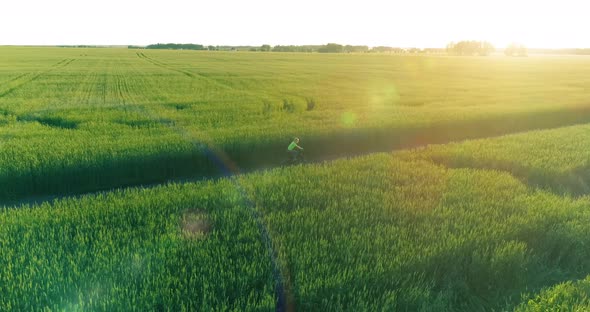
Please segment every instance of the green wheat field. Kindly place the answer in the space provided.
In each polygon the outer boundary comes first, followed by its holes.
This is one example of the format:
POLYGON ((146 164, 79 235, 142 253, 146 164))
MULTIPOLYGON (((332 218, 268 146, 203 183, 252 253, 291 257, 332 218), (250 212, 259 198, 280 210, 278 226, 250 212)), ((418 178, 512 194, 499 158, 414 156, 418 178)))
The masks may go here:
POLYGON ((173 51, 114 48, 0 47, 0 311, 590 311, 590 58, 581 56, 463 57, 412 55, 173 51), (286 147, 296 135, 305 149, 307 164, 281 167, 286 147))

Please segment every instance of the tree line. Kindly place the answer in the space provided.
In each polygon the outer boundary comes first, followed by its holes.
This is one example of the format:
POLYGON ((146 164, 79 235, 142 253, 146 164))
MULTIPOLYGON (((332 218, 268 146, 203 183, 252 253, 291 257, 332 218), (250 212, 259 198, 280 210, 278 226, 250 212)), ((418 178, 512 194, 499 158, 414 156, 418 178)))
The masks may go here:
POLYGON ((279 45, 272 47, 269 45, 264 45, 259 48, 254 47, 250 51, 261 51, 284 52, 304 52, 309 53, 313 52, 324 53, 363 53, 369 51, 369 47, 361 45, 357 46, 353 45, 342 45, 334 43, 329 43, 325 45, 279 45))
POLYGON ((463 55, 467 56, 476 55, 486 56, 495 51, 494 46, 490 43, 486 41, 460 41, 456 43, 452 42, 447 45, 446 49, 447 53, 457 55, 463 55))
MULTIPOLYGON (((381 53, 404 54, 444 54, 468 56, 476 55, 485 56, 490 54, 496 51, 495 47, 490 43, 486 41, 461 41, 449 43, 445 48, 427 48, 423 49, 415 48, 406 48, 383 46, 378 46, 370 48, 365 45, 343 45, 335 43, 329 43, 325 45, 279 45, 273 46, 266 44, 259 46, 219 46, 196 44, 159 43, 146 46, 128 46, 129 49, 161 49, 184 50, 234 51, 284 52, 319 53, 381 53)), ((531 49, 530 52, 540 54, 579 55, 590 55, 590 49, 531 49)), ((528 56, 529 50, 523 44, 513 43, 503 49, 504 54, 508 56, 528 56)), ((96 46, 62 46, 65 47, 98 47, 96 46)))
POLYGON ((146 46, 129 45, 128 49, 160 49, 183 50, 198 50, 221 51, 248 51, 271 52, 290 52, 313 53, 394 53, 398 54, 411 53, 426 53, 430 54, 435 53, 440 54, 445 52, 445 49, 431 48, 422 49, 416 48, 406 48, 383 46, 378 46, 370 48, 365 45, 343 45, 335 43, 329 43, 325 45, 279 45, 273 46, 266 44, 259 46, 215 46, 211 45, 207 46, 199 44, 179 44, 169 43, 165 44, 159 43, 146 46))
MULTIPOLYGON (((406 48, 383 46, 370 47, 362 45, 342 45, 334 43, 330 43, 325 45, 281 45, 273 46, 266 44, 259 46, 215 46, 211 45, 207 46, 199 44, 183 44, 169 43, 165 44, 159 43, 146 46, 131 45, 125 46, 74 45, 59 45, 56 47, 71 48, 111 48, 115 47, 133 49, 161 49, 184 50, 232 51, 286 52, 319 53, 380 53, 403 54, 438 54, 461 55, 488 55, 497 50, 490 43, 485 41, 460 41, 456 43, 452 42, 444 48, 406 48)), ((499 50, 508 56, 526 56, 530 53, 535 54, 570 55, 590 55, 590 48, 552 49, 529 49, 522 44, 512 43, 505 48, 499 50)))
POLYGON ((507 56, 526 56, 528 55, 528 51, 526 47, 524 45, 515 43, 511 43, 508 47, 504 49, 504 54, 507 56))
POLYGON ((200 44, 186 44, 166 43, 167 44, 157 43, 159 44, 154 44, 146 46, 145 49, 163 49, 182 50, 207 50, 209 49, 200 44))

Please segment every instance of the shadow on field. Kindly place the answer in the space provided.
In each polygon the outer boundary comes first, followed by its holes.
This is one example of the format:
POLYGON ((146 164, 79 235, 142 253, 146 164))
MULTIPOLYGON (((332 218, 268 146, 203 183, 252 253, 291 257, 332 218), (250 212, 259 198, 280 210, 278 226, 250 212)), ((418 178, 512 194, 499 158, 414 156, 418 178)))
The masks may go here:
MULTIPOLYGON (((0 177, 0 205, 16 205, 23 203, 38 202, 37 198, 57 197, 131 186, 149 186, 170 181, 180 181, 216 178, 260 169, 277 167, 285 157, 285 150, 290 138, 270 138, 265 141, 249 141, 245 140, 223 146, 212 146, 199 142, 193 142, 192 150, 182 154, 175 154, 171 151, 155 155, 102 159, 90 165, 45 167, 32 168, 21 173, 4 171, 0 177)), ((414 128, 362 129, 339 130, 333 133, 303 138, 302 144, 306 150, 306 157, 309 162, 317 162, 378 152, 388 152, 394 150, 471 139, 491 137, 529 130, 554 128, 590 122, 590 106, 567 110, 492 116, 488 118, 475 120, 442 122, 414 128)), ((568 185, 568 189, 576 189, 575 193, 584 193, 588 188, 588 179, 578 178, 588 172, 590 168, 581 168, 578 172, 562 177, 560 181, 546 182, 550 185, 568 185)), ((510 167, 511 170, 522 171, 527 180, 543 185, 548 177, 543 177, 542 173, 526 172, 526 169, 510 167)), ((68 123, 62 124, 60 120, 42 121, 60 127, 70 127, 68 123)))
MULTIPOLYGON (((389 152, 394 150, 419 147, 431 144, 442 144, 457 141, 492 137, 526 131, 555 128, 590 122, 590 107, 582 107, 574 110, 562 111, 550 111, 531 113, 523 113, 511 115, 494 116, 484 119, 442 122, 413 128, 342 129, 334 133, 318 135, 314 137, 304 137, 301 143, 305 148, 306 159, 311 162, 317 162, 378 152, 389 152)), ((246 169, 271 167, 277 165, 283 156, 289 138, 283 138, 260 145, 254 142, 245 142, 244 146, 232 146, 227 148, 226 152, 239 168, 246 169)))
POLYGON ((42 125, 49 127, 63 129, 75 129, 78 127, 78 123, 75 121, 67 119, 62 117, 54 116, 46 116, 42 117, 32 116, 23 116, 21 117, 17 117, 17 120, 23 122, 37 122, 42 125))

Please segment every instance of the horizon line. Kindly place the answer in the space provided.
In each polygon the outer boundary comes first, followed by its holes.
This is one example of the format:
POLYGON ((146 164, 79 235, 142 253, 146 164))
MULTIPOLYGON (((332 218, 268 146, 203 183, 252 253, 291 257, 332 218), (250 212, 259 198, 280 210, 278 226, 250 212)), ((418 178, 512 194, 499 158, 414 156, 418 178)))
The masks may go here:
MULTIPOLYGON (((151 45, 164 44, 188 44, 201 45, 204 47, 212 46, 217 47, 260 47, 267 44, 258 45, 243 45, 221 44, 221 45, 194 43, 162 42, 157 43, 143 44, 0 44, 0 47, 131 47, 129 46, 138 47, 146 47, 151 45)), ((422 50, 427 49, 446 49, 446 46, 442 47, 430 46, 425 47, 411 46, 376 45, 356 44, 345 44, 332 42, 321 44, 278 44, 276 45, 268 44, 270 47, 283 46, 321 46, 329 44, 338 44, 344 46, 366 46, 370 49, 377 47, 383 47, 407 49, 418 49, 422 50)), ((527 49, 540 50, 561 50, 584 49, 590 49, 590 47, 555 47, 551 48, 547 47, 528 47, 524 45, 527 49)), ((485 40, 459 40, 451 42, 472 41, 481 41, 485 42, 485 40)), ((506 47, 499 47, 493 46, 497 49, 503 50, 506 47)))

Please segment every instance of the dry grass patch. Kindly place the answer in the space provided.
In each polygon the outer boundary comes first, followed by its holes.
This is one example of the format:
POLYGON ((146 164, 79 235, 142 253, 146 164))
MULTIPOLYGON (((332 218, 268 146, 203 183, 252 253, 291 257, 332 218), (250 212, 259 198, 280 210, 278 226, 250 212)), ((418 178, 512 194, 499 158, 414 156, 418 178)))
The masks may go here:
POLYGON ((201 211, 197 209, 189 209, 184 212, 181 219, 181 224, 182 234, 184 238, 191 239, 200 239, 205 237, 211 231, 213 227, 211 222, 206 212, 201 211))

